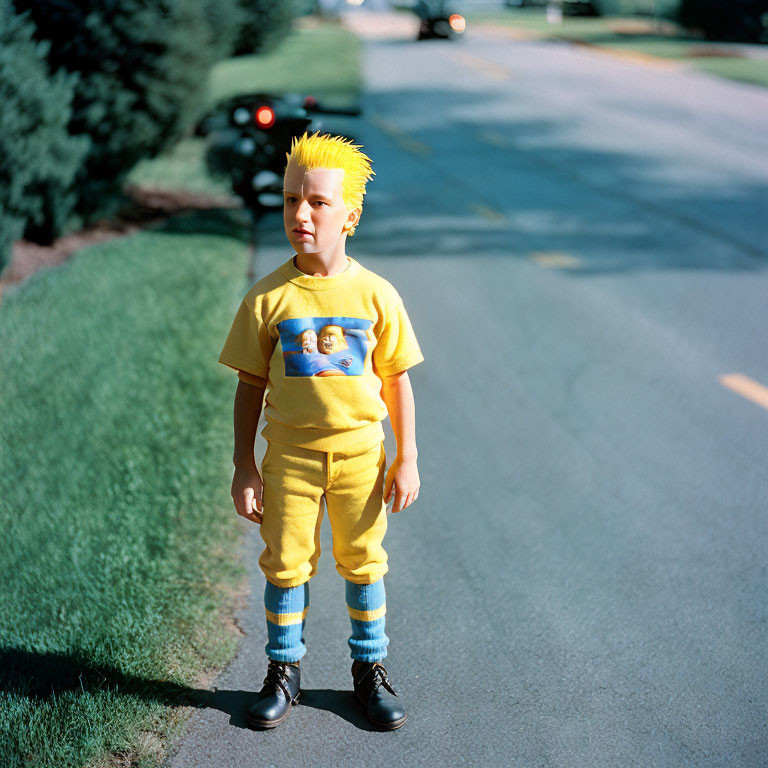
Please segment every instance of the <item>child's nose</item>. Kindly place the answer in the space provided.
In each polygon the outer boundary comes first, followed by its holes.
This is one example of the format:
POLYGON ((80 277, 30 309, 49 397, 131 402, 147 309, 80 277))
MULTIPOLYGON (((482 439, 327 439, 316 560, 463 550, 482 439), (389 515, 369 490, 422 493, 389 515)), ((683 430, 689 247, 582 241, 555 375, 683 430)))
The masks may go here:
POLYGON ((297 209, 297 217, 303 221, 307 221, 309 219, 311 210, 308 201, 304 201, 300 203, 297 209))

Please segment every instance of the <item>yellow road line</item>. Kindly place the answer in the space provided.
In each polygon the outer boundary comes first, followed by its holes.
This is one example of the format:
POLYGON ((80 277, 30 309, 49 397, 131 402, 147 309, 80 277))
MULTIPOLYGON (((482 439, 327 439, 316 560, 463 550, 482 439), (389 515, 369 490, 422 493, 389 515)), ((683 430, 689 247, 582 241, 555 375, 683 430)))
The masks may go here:
POLYGON ((394 139, 402 148, 414 154, 426 155, 431 153, 431 148, 427 145, 411 137, 395 124, 378 115, 373 114, 370 118, 371 122, 394 139))
POLYGON ((471 26, 471 33, 479 33, 485 36, 516 40, 534 40, 541 39, 546 34, 538 31, 525 29, 520 27, 499 26, 491 23, 473 23, 471 26))
POLYGON ((718 380, 721 385, 732 390, 743 397, 752 401, 768 410, 768 388, 744 375, 736 373, 721 375, 718 380))
POLYGON ((572 269, 582 267, 582 261, 568 252, 550 251, 530 252, 527 256, 541 266, 547 268, 559 268, 572 269))
POLYGON ((488 220, 494 222, 505 221, 506 217, 503 213, 489 206, 477 204, 471 204, 472 209, 479 215, 488 220))
POLYGON ((589 49, 593 51, 610 57, 646 67, 659 69, 667 71, 677 71, 684 68, 677 62, 637 51, 626 51, 605 46, 584 44, 577 41, 572 41, 578 45, 589 49))
POLYGON ((502 80, 507 80, 511 78, 511 74, 508 69, 494 62, 483 59, 462 51, 455 51, 454 56, 468 66, 477 70, 495 79, 502 80))

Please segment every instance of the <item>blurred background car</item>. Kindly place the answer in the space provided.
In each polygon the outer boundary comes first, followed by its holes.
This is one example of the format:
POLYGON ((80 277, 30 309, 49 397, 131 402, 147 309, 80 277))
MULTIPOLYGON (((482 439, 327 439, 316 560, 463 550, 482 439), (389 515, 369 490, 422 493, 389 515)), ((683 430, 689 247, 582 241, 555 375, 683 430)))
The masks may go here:
POLYGON ((454 39, 460 37, 466 29, 466 20, 461 14, 457 13, 454 4, 440 0, 420 0, 413 6, 413 10, 420 19, 420 24, 417 39, 454 39))
POLYGON ((563 0, 562 5, 563 11, 563 15, 570 16, 588 16, 592 17, 602 15, 598 4, 589 0, 563 0))

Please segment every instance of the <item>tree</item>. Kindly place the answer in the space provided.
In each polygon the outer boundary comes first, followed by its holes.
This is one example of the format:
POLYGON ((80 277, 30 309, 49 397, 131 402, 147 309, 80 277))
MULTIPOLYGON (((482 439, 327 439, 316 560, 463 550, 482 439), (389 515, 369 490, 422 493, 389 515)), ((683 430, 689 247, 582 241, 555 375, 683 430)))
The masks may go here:
POLYGON ((271 0, 241 0, 241 6, 244 12, 244 19, 234 53, 238 55, 266 52, 273 49, 290 31, 293 20, 300 10, 298 0, 282 0, 278 3, 271 0))
POLYGON ((237 13, 233 0, 208 0, 15 0, 17 10, 28 10, 36 27, 35 38, 49 42, 48 65, 51 72, 63 68, 77 75, 69 132, 89 135, 92 141, 88 155, 78 173, 76 209, 86 222, 113 213, 122 200, 121 189, 128 172, 139 160, 155 156, 175 143, 190 130, 205 108, 205 90, 202 86, 214 61, 230 45, 236 26, 227 12, 237 13), (229 39, 213 41, 216 34, 230 35, 229 39))
POLYGON ((768 38, 768 32, 764 20, 768 15, 768 2, 764 0, 681 0, 679 18, 681 24, 687 27, 701 29, 709 39, 745 42, 765 42, 768 38))
POLYGON ((66 129, 70 118, 75 78, 60 70, 49 76, 46 60, 49 44, 34 42, 34 27, 28 19, 15 13, 9 0, 0 0, 0 270, 8 263, 12 243, 27 230, 44 230, 47 220, 63 226, 70 215, 74 202, 72 183, 90 143, 86 136, 71 136, 66 129))

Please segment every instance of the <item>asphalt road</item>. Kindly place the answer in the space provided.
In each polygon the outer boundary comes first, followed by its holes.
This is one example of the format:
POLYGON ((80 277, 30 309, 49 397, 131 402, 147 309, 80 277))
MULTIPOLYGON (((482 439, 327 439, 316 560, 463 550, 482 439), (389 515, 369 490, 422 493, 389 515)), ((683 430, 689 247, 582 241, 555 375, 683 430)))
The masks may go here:
MULTIPOLYGON (((406 726, 393 734, 371 731, 351 698, 343 583, 333 568, 327 520, 320 574, 313 582, 303 674, 304 697, 284 725, 271 732, 249 732, 241 714, 265 672, 260 539, 253 527, 246 553, 252 565, 252 604, 240 618, 245 634, 238 657, 219 679, 210 706, 197 712, 169 766, 585 766, 765 766, 768 762, 767 568, 768 556, 768 404, 759 405, 759 387, 738 395, 720 377, 735 373, 768 387, 768 182, 768 91, 693 73, 626 62, 575 47, 475 35, 456 45, 379 37, 367 43, 365 115, 356 131, 375 161, 376 176, 350 253, 399 287, 427 359, 411 373, 416 395, 422 490, 416 507, 389 519, 388 669, 411 714, 406 726)), ((277 218, 265 220, 255 268, 262 275, 290 256, 277 218)))

